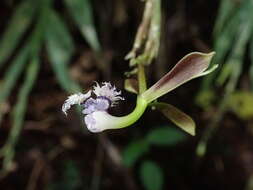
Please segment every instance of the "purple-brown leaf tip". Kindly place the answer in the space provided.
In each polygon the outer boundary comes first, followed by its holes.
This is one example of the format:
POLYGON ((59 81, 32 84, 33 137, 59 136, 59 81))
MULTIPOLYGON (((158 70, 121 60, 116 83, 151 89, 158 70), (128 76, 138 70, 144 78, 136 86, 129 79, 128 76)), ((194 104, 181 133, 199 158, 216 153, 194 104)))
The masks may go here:
POLYGON ((169 72, 156 83, 141 95, 148 102, 150 102, 167 93, 171 91, 177 87, 190 80, 207 74, 214 70, 216 66, 211 69, 212 70, 207 70, 210 64, 211 60, 215 53, 215 52, 208 53, 208 54, 198 52, 194 52, 189 54, 184 57, 174 66, 170 72, 169 72))

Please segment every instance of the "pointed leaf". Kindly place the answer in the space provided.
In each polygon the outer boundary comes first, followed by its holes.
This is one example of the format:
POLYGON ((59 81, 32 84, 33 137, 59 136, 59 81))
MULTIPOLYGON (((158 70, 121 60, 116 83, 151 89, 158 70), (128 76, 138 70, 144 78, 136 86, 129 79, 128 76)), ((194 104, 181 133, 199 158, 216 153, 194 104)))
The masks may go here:
POLYGON ((14 107, 12 116, 13 126, 10 133, 9 140, 10 141, 12 142, 13 146, 18 139, 18 135, 20 134, 21 128, 23 124, 27 105, 29 97, 29 95, 33 87, 39 71, 40 61, 39 55, 42 47, 43 34, 44 30, 44 17, 41 15, 38 21, 30 39, 28 46, 29 46, 29 53, 28 57, 30 62, 28 66, 27 66, 25 78, 23 83, 18 94, 17 102, 14 107))
POLYGON ((169 104, 165 103, 155 103, 151 105, 154 105, 155 107, 155 108, 162 112, 165 116, 166 117, 170 120, 176 125, 186 132, 194 136, 195 134, 195 130, 196 126, 195 123, 191 117, 183 112, 177 108, 169 104))
POLYGON ((147 141, 151 144, 158 145, 165 145, 172 146, 185 140, 187 137, 183 132, 177 129, 165 126, 163 127, 162 127, 154 129, 148 133, 147 138, 146 136, 147 141))
POLYGON ((214 52, 207 54, 196 52, 194 52, 189 54, 184 57, 176 64, 172 70, 163 77, 156 83, 141 95, 148 102, 150 102, 171 91, 177 87, 190 80, 204 75, 210 73, 214 68, 209 69, 211 70, 207 70, 209 66, 211 60, 214 54, 214 52))
MULTIPOLYGON (((241 24, 248 21, 248 17, 249 18, 253 17, 247 13, 252 13, 252 7, 251 9, 252 5, 251 6, 252 1, 242 1, 239 7, 235 8, 234 12, 223 26, 222 31, 215 37, 214 44, 214 48, 217 53, 212 62, 214 64, 223 64, 228 61, 225 60, 232 47, 234 46, 235 42, 238 38, 238 30, 240 35, 240 29, 242 28, 241 24)), ((221 67, 214 72, 203 79, 201 87, 201 91, 200 93, 205 90, 211 90, 219 72, 223 67, 222 65, 221 67)))
POLYGON ((8 24, 8 26, 3 35, 0 41, 0 67, 13 52, 19 42, 20 39, 26 30, 29 26, 32 20, 34 12, 35 12, 34 6, 31 1, 24 1, 16 8, 15 13, 8 24))
POLYGON ((132 93, 137 94, 138 94, 138 81, 135 79, 126 79, 124 83, 124 86, 125 90, 126 90, 132 93))
POLYGON ((24 47, 21 51, 16 57, 13 62, 7 70, 4 75, 3 84, 1 84, 0 99, 0 122, 1 124, 3 114, 1 110, 1 107, 3 104, 7 99, 15 85, 18 78, 23 70, 23 69, 28 58, 29 50, 29 46, 24 47))
POLYGON ((17 102, 14 107, 12 114, 12 120, 13 124, 9 135, 6 143, 3 148, 4 152, 3 167, 6 170, 8 170, 10 166, 15 155, 15 145, 17 144, 22 128, 24 121, 27 106, 30 93, 37 77, 39 69, 40 63, 39 55, 42 44, 45 20, 43 19, 45 18, 43 14, 41 14, 29 40, 29 42, 24 49, 28 49, 27 56, 30 60, 30 64, 28 65, 24 81, 19 91, 18 96, 17 102))
POLYGON ((48 52, 50 60, 57 78, 62 88, 69 92, 74 92, 79 91, 79 88, 77 84, 70 78, 68 69, 67 64, 71 57, 73 53, 74 47, 73 42, 69 33, 65 25, 59 16, 54 10, 50 9, 48 11, 48 21, 46 31, 46 48, 48 52))
POLYGON ((27 68, 26 77, 18 95, 18 99, 13 111, 13 127, 10 134, 12 139, 9 140, 17 139, 17 137, 20 132, 21 128, 23 124, 25 112, 26 109, 29 96, 29 94, 31 91, 37 77, 39 69, 39 57, 34 57, 31 61, 30 65, 27 68))
POLYGON ((6 142, 1 151, 3 151, 4 156, 3 163, 3 169, 5 170, 9 170, 9 168, 15 155, 15 147, 19 138, 20 132, 21 132, 23 123, 28 100, 29 94, 34 84, 34 82, 38 74, 39 66, 39 58, 37 57, 32 60, 30 64, 27 68, 26 76, 23 84, 18 94, 18 98, 17 102, 14 107, 12 114, 12 118, 13 124, 10 133, 6 142))
POLYGON ((236 9, 236 3, 238 3, 233 1, 227 0, 222 0, 220 3, 219 9, 218 11, 218 15, 216 19, 214 30, 214 35, 215 37, 218 36, 224 27, 226 23, 231 17, 231 16, 236 9))
POLYGON ((54 52, 49 51, 50 53, 50 58, 61 63, 67 63, 72 55, 74 50, 74 44, 72 40, 71 36, 65 24, 62 20, 58 14, 58 13, 51 9, 47 9, 48 15, 48 23, 46 31, 47 44, 46 44, 49 49, 54 49, 54 52))
POLYGON ((140 170, 140 175, 141 181, 144 186, 146 190, 161 190, 164 188, 162 188, 164 181, 164 177, 163 172, 159 165, 152 161, 146 161, 142 163, 140 170))
POLYGON ((95 28, 92 13, 92 8, 90 2, 90 0, 64 0, 64 1, 72 16, 79 28, 82 34, 89 44, 95 51, 99 51, 100 50, 100 46, 95 28))

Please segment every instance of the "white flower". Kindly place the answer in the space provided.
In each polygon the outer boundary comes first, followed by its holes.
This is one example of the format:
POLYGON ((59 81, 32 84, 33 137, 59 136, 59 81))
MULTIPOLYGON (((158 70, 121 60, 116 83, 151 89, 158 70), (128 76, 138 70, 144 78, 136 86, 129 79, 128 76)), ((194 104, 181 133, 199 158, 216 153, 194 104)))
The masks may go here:
POLYGON ((76 104, 80 105, 82 103, 91 96, 91 90, 89 91, 85 94, 80 93, 76 94, 74 94, 68 97, 68 98, 64 103, 62 107, 62 111, 66 114, 64 115, 67 115, 67 109, 68 111, 71 107, 71 106, 76 104))
POLYGON ((138 95, 135 109, 127 115, 118 117, 110 115, 108 112, 108 109, 116 104, 120 100, 124 100, 124 98, 120 96, 121 92, 116 90, 116 87, 111 85, 109 82, 103 82, 101 86, 97 83, 93 88, 93 90, 85 94, 81 94, 81 93, 70 96, 68 98, 63 105, 62 110, 65 114, 70 107, 75 104, 81 104, 83 107, 84 120, 86 124, 89 131, 94 132, 100 132, 109 129, 117 129, 126 127, 131 125, 139 119, 142 115, 146 109, 149 104, 156 99, 172 90, 186 82, 190 80, 198 77, 203 76, 213 71, 217 66, 215 65, 210 69, 208 69, 211 59, 214 53, 206 54, 196 52, 187 55, 176 64, 174 68, 151 87, 143 93, 138 95), (91 96, 92 91, 94 93, 92 97, 91 96))
POLYGON ((137 104, 134 111, 126 116, 118 117, 110 115, 107 111, 96 111, 90 114, 86 115, 84 119, 88 130, 94 133, 101 132, 108 129, 117 129, 125 127, 130 125, 140 118, 140 117, 144 112, 147 106, 147 102, 145 100, 138 98, 137 100, 137 104))
POLYGON ((81 105, 82 103, 83 109, 82 113, 85 115, 84 120, 86 124, 88 129, 92 132, 100 132, 106 129, 112 129, 119 125, 122 121, 122 120, 107 113, 107 111, 110 107, 115 105, 119 100, 124 100, 124 98, 120 96, 121 92, 116 90, 116 87, 111 85, 109 82, 103 82, 101 86, 99 86, 98 82, 91 92, 91 90, 85 94, 80 93, 69 96, 67 100, 65 102, 62 107, 62 111, 66 114, 67 110, 71 108, 71 106, 76 104, 81 105), (91 97, 92 92, 96 95, 91 97))
POLYGON ((94 89, 93 91, 96 95, 98 97, 103 97, 108 98, 111 102, 111 106, 113 106, 117 104, 117 101, 122 100, 124 100, 124 98, 119 95, 121 95, 121 91, 117 91, 115 86, 113 86, 108 82, 103 82, 101 88, 97 82, 95 87, 94 85, 94 89))
POLYGON ((84 119, 87 127, 89 131, 93 132, 94 133, 101 132, 108 129, 114 129, 118 128, 118 127, 122 121, 120 117, 113 116, 108 113, 105 111, 98 111, 94 112, 85 116, 84 119))

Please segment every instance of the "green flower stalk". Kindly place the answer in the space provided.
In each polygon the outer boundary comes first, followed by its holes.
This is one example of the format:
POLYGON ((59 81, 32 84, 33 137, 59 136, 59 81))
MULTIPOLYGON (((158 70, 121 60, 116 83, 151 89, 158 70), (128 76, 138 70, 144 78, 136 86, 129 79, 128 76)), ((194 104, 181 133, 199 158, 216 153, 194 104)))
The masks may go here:
POLYGON ((82 113, 85 114, 84 120, 86 124, 88 129, 92 132, 101 132, 108 129, 117 129, 126 127, 131 125, 137 121, 141 117, 148 106, 152 104, 152 102, 161 96, 171 91, 177 87, 190 80, 198 77, 203 76, 208 74, 218 67, 215 64, 212 68, 208 69, 211 60, 214 54, 214 52, 208 54, 195 52, 189 54, 184 57, 175 65, 173 69, 152 86, 148 89, 137 96, 137 101, 135 109, 129 114, 125 116, 119 117, 113 116, 108 113, 109 108, 116 105, 119 100, 124 100, 124 98, 120 96, 121 92, 116 90, 109 82, 102 83, 102 86, 96 85, 92 91, 88 91, 85 95, 81 93, 72 95, 67 99, 63 105, 62 110, 65 113, 72 105, 77 104, 82 105, 84 109, 83 109, 82 113), (93 98, 91 94, 93 92, 96 98, 93 98))

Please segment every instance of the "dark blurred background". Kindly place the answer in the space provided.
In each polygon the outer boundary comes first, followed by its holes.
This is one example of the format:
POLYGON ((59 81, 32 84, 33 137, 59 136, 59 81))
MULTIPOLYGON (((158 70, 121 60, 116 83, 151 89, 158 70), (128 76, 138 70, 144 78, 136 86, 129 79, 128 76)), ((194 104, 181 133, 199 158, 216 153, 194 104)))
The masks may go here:
POLYGON ((77 190, 81 189, 96 190, 112 190, 116 189, 139 190, 152 190, 169 189, 186 190, 190 189, 221 190, 253 190, 253 125, 253 63, 253 4, 252 0, 169 0, 161 0, 161 39, 158 57, 147 68, 148 85, 151 85, 172 68, 178 60, 188 53, 195 51, 208 52, 217 51, 212 64, 219 64, 219 68, 213 73, 203 78, 192 81, 178 88, 160 99, 176 106, 191 116, 196 122, 196 136, 192 137, 175 126, 158 112, 147 110, 140 120, 128 128, 95 134, 88 132, 81 116, 77 110, 72 109, 66 118, 60 108, 69 94, 79 91, 84 92, 97 82, 110 81, 121 90, 126 100, 112 110, 114 115, 125 115, 134 108, 136 96, 124 90, 125 72, 132 70, 124 57, 132 48, 136 33, 142 18, 145 2, 136 0, 2 0, 0 4, 0 165, 0 189, 7 190, 21 189, 32 190, 77 190))

